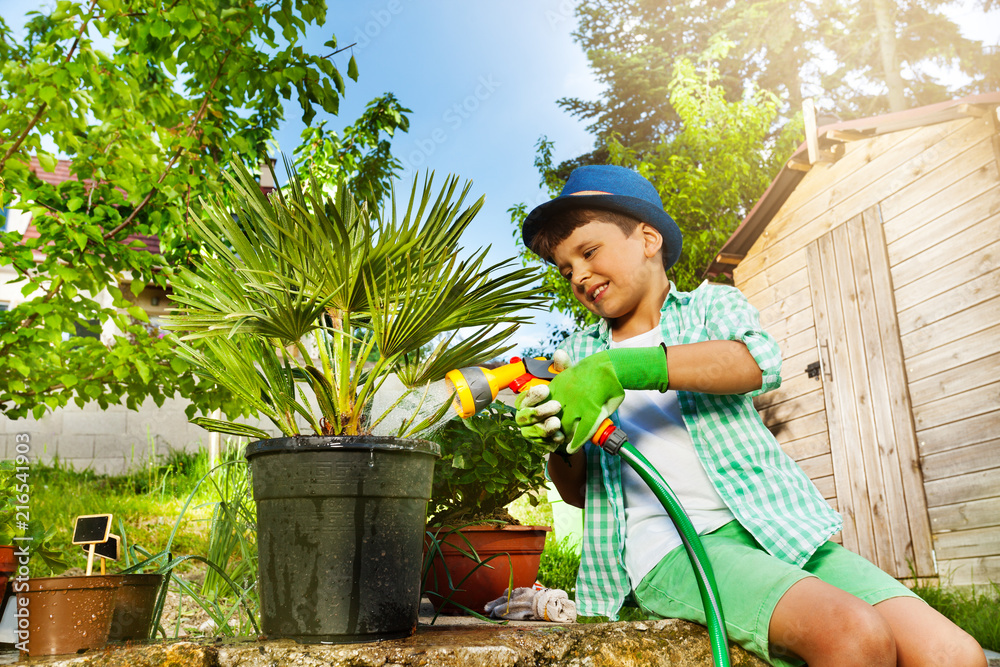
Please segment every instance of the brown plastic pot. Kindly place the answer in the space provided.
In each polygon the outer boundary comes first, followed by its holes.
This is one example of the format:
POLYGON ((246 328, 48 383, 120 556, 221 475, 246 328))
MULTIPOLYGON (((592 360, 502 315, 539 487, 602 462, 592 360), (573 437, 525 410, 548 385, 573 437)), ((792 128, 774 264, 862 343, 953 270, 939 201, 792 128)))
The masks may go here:
POLYGON ((13 546, 0 546, 0 618, 6 606, 8 596, 7 585, 10 578, 16 571, 17 567, 13 546))
POLYGON ((27 591, 18 593, 27 599, 29 633, 27 644, 29 656, 55 655, 75 653, 104 646, 107 642, 115 604, 115 597, 122 578, 121 574, 86 576, 33 578, 27 580, 27 591))
POLYGON ((425 590, 436 611, 447 614, 465 613, 457 604, 482 614, 485 604, 503 595, 511 582, 511 570, 513 570, 513 588, 534 586, 546 537, 553 528, 546 526, 483 525, 466 527, 445 537, 448 529, 441 529, 443 561, 440 554, 435 555, 425 583, 425 590), (477 566, 477 562, 465 554, 470 551, 466 538, 484 565, 477 566), (449 573, 451 583, 456 590, 449 587, 449 573))
POLYGON ((155 606, 164 578, 163 574, 131 574, 123 575, 116 595, 114 611, 109 634, 109 641, 145 641, 149 639, 155 606))

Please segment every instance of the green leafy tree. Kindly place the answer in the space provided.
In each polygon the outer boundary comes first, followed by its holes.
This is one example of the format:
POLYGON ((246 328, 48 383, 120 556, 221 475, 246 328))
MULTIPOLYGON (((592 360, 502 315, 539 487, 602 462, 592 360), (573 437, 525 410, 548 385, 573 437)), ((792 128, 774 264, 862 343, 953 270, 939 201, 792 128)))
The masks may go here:
POLYGON ((307 188, 313 178, 324 187, 328 194, 332 194, 338 181, 343 179, 355 198, 369 203, 372 210, 389 194, 392 177, 402 168, 402 163, 391 154, 391 139, 397 130, 408 131, 410 109, 403 107, 391 92, 370 101, 361 117, 353 124, 343 130, 342 135, 325 128, 326 120, 302 131, 301 144, 294 151, 296 171, 307 188))
MULTIPOLYGON (((965 37, 946 9, 960 5, 953 0, 839 0, 821 3, 808 0, 754 0, 747 2, 662 3, 657 0, 585 0, 577 6, 578 27, 573 36, 587 54, 594 74, 606 87, 599 99, 562 98, 560 105, 574 115, 591 122, 589 129, 599 138, 616 131, 627 146, 655 140, 659 134, 674 132, 680 119, 669 103, 667 89, 672 76, 672 65, 678 58, 696 59, 721 37, 734 41, 734 48, 719 62, 720 82, 731 101, 739 98, 750 84, 776 93, 793 113, 807 96, 819 96, 819 109, 851 118, 941 101, 957 95, 996 90, 1000 54, 986 50, 982 42, 965 37)), ((979 0, 974 4, 985 13, 997 9, 995 0, 979 0)))
MULTIPOLYGON (((300 43, 309 25, 323 25, 327 9, 323 0, 190 0, 166 4, 144 0, 59 0, 52 11, 28 13, 20 40, 0 18, 0 198, 31 215, 37 239, 9 231, 0 235, 0 264, 12 267, 26 300, 0 320, 0 406, 9 418, 40 414, 70 402, 96 401, 102 408, 124 400, 131 409, 148 397, 158 404, 176 391, 206 411, 221 407, 230 415, 245 409, 229 393, 193 375, 134 302, 148 284, 168 288, 173 266, 186 265, 201 249, 190 233, 193 211, 218 192, 228 156, 236 153, 254 164, 266 156, 266 145, 284 115, 283 100, 296 100, 308 125, 319 109, 335 115, 346 84, 332 59, 338 44, 331 34, 324 54, 308 54, 300 43), (70 158, 72 179, 53 187, 30 173, 32 155, 44 171, 53 171, 57 154, 70 158), (96 331, 111 324, 118 333, 110 343, 75 335, 80 329, 96 331), (149 252, 136 236, 158 236, 162 256, 149 252)), ((402 109, 386 97, 357 129, 342 161, 375 194, 386 175, 387 148, 378 143, 370 153, 364 147, 381 125, 377 113, 400 114, 402 109)), ((357 67, 352 56, 346 73, 356 79, 357 67)), ((394 117, 390 127, 406 127, 402 117, 394 117)))
MULTIPOLYGON (((1000 51, 986 49, 982 42, 964 37, 960 27, 947 13, 958 4, 949 0, 926 0, 919 2, 900 0, 873 0, 862 2, 841 0, 823 4, 818 13, 818 30, 829 36, 823 43, 836 66, 821 68, 820 81, 828 109, 844 115, 865 116, 930 104, 958 96, 993 91, 1000 85, 1000 51)), ((986 13, 995 8, 996 4, 987 1, 975 3, 986 13)))
MULTIPOLYGON (((769 183, 796 139, 797 129, 794 125, 778 136, 772 136, 772 127, 778 114, 779 101, 774 94, 754 87, 740 100, 728 101, 716 62, 725 56, 730 45, 719 43, 697 63, 684 59, 676 61, 668 89, 669 101, 679 114, 680 129, 638 149, 625 145, 619 136, 611 135, 606 142, 607 162, 633 168, 654 183, 666 209, 677 222, 685 239, 681 258, 668 273, 680 290, 694 289, 701 281, 705 266, 769 183)), ((554 294, 553 308, 572 315, 580 326, 592 322, 594 317, 574 298, 568 283, 549 265, 544 275, 543 290, 554 294)), ((554 197, 561 189, 565 178, 552 161, 552 143, 543 138, 538 145, 536 164, 542 174, 542 182, 554 197)), ((523 203, 509 210, 518 228, 514 237, 520 241, 520 228, 527 210, 523 203)), ((541 262, 522 246, 522 260, 529 264, 541 262)))

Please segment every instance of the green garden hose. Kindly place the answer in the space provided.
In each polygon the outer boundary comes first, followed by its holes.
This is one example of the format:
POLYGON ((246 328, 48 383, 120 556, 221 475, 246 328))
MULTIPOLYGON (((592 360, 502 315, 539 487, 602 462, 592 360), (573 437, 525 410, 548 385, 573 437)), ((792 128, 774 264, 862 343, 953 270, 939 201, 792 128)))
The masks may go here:
POLYGON ((678 531, 689 557, 696 576, 707 620, 714 663, 718 667, 729 667, 728 643, 721 604, 710 562, 698 534, 677 498, 659 473, 637 449, 625 440, 617 452, 635 471, 650 488, 663 505, 678 531))

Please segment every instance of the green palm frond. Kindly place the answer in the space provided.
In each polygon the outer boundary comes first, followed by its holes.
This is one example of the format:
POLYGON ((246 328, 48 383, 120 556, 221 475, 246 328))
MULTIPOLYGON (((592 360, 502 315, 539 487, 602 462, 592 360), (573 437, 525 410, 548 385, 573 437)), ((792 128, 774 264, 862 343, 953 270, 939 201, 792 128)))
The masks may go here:
MULTIPOLYGON (((344 182, 337 185, 331 197, 313 182, 307 190, 292 169, 287 186, 269 196, 262 193, 255 177, 238 161, 225 176, 228 196, 206 204, 193 226, 206 245, 192 270, 181 269, 173 282, 176 310, 167 320, 182 355, 204 375, 224 387, 287 434, 295 434, 302 419, 317 433, 326 429, 338 434, 364 432, 374 395, 394 370, 406 385, 419 392, 452 368, 480 363, 509 349, 504 342, 546 300, 535 290, 536 271, 515 266, 512 260, 488 265, 486 248, 468 254, 458 245, 483 204, 483 197, 467 205, 471 184, 449 175, 439 189, 430 173, 399 194, 394 188, 386 205, 377 212, 356 201, 344 182), (318 414, 310 412, 307 391, 315 398, 318 414), (417 352, 434 341, 440 341, 428 355, 417 352)), ((205 428, 233 433, 246 428, 235 423, 200 419, 205 428)), ((414 416, 402 422, 407 433, 440 414, 421 419, 414 416)))

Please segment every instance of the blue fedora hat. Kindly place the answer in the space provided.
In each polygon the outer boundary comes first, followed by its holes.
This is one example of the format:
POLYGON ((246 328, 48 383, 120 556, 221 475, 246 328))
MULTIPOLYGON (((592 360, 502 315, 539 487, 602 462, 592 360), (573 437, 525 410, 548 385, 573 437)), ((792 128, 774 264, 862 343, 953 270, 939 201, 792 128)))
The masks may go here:
POLYGON ((648 180, 635 171, 623 167, 608 165, 589 165, 576 168, 570 175, 559 197, 537 206, 527 217, 522 227, 523 241, 529 248, 532 240, 537 233, 552 217, 572 208, 587 208, 613 211, 625 214, 651 225, 660 232, 664 239, 665 267, 673 266, 680 257, 682 245, 682 235, 675 221, 665 212, 658 192, 648 180))

